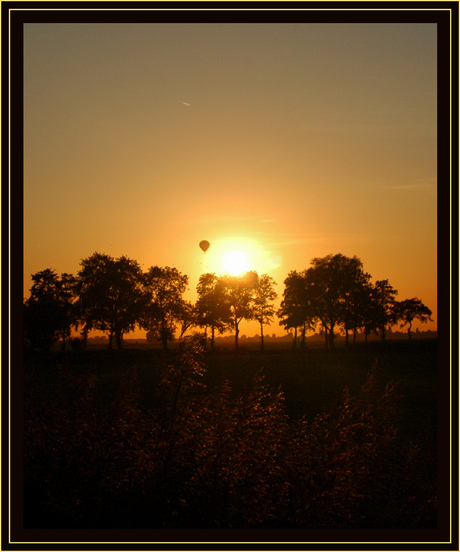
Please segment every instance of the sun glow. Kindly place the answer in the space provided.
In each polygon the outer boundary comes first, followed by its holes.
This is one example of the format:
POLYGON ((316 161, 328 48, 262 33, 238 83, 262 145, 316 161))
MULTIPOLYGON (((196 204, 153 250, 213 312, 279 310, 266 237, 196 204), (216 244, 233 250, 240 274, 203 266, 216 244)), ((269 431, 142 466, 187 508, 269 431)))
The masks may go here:
POLYGON ((214 272, 219 275, 224 273, 230 275, 239 276, 249 271, 256 271, 261 275, 274 266, 279 266, 280 262, 279 255, 272 259, 273 263, 270 265, 268 257, 270 253, 266 250, 260 242, 251 238, 240 236, 233 236, 231 237, 224 237, 213 240, 210 239, 211 245, 207 254, 207 272, 214 272))
POLYGON ((238 251, 233 251, 226 254, 223 262, 224 268, 227 272, 233 275, 238 276, 245 272, 249 271, 249 261, 247 256, 244 252, 238 251))

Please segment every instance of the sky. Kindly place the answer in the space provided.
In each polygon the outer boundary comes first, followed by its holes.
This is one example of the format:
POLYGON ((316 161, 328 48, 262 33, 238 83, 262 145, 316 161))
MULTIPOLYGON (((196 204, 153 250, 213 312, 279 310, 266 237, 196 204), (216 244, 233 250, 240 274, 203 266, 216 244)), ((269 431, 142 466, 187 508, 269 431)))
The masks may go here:
MULTIPOLYGON (((132 258, 146 271, 150 266, 172 266, 190 278, 185 298, 194 302, 199 275, 208 271, 220 275, 229 269, 227 254, 243 252, 248 268, 274 277, 280 301, 288 272, 308 268, 313 258, 339 253, 359 257, 373 281, 387 279, 398 292, 397 300, 418 297, 433 311, 433 323, 413 325, 423 330, 437 327, 437 24, 247 23, 44 24, 30 23, 24 25, 24 297, 28 297, 32 274, 47 268, 77 274, 81 261, 96 252, 132 258), (205 254, 197 244, 204 239, 212 244, 205 254)), ((241 334, 252 336, 260 331, 256 323, 241 324, 241 334)), ((278 320, 263 333, 285 335, 278 320)), ((144 330, 126 337, 145 337, 144 330)))

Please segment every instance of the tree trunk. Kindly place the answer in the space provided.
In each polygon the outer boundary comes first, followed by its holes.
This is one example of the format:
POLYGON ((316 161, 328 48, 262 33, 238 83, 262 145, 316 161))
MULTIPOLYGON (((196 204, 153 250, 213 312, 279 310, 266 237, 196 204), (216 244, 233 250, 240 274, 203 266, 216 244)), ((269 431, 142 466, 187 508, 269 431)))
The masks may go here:
POLYGON ((115 334, 117 346, 117 347, 120 351, 123 347, 123 336, 122 332, 118 331, 115 334))
POLYGON ((334 349, 334 341, 335 337, 334 332, 334 324, 331 323, 331 327, 329 332, 329 336, 330 348, 333 349, 334 349))
POLYGON ((408 334, 408 338, 410 341, 411 337, 411 333, 412 321, 409 322, 408 334))
POLYGON ((207 332, 208 326, 205 326, 204 336, 203 345, 205 351, 207 351, 208 344, 207 343, 207 332))
POLYGON ((238 345, 239 329, 239 325, 236 319, 235 321, 235 349, 238 349, 238 345))
POLYGON ((88 337, 88 331, 85 326, 85 328, 80 332, 81 339, 83 340, 83 347, 85 347, 86 349, 88 337))
POLYGON ((306 324, 305 322, 302 328, 301 339, 301 348, 304 349, 305 349, 306 345, 306 324))
POLYGON ((264 324, 260 323, 261 333, 261 350, 264 351, 264 338, 263 329, 263 325, 264 324))
POLYGON ((215 350, 214 349, 215 331, 214 325, 212 325, 211 328, 211 351, 215 350))
POLYGON ((168 338, 166 330, 164 318, 161 321, 161 339, 163 347, 163 351, 166 352, 168 351, 168 338))
POLYGON ((296 349, 297 347, 297 327, 294 328, 294 333, 293 348, 296 349))

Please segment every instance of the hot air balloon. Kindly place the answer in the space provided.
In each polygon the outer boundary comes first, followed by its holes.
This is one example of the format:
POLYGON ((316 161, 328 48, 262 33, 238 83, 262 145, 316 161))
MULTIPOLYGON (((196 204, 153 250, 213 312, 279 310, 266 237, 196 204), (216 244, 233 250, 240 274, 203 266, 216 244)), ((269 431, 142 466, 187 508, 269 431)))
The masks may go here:
POLYGON ((199 243, 199 247, 201 248, 204 253, 206 253, 206 252, 210 246, 210 242, 206 240, 204 240, 199 243))

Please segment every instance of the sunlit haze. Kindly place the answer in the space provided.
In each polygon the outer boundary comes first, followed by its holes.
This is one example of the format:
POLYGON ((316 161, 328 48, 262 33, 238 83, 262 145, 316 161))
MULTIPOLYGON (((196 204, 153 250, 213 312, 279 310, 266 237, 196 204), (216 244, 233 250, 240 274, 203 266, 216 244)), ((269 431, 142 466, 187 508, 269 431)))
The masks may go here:
POLYGON ((249 270, 249 262, 247 256, 242 252, 238 251, 234 251, 229 253, 225 257, 224 262, 224 266, 225 270, 231 274, 236 275, 240 275, 249 270))
MULTIPOLYGON (((359 257, 373 281, 387 279, 398 292, 397 300, 418 297, 433 311, 433 322, 413 325, 421 330, 437 329, 437 29, 435 24, 97 24, 31 24, 24 25, 24 297, 30 295, 31 275, 46 268, 77 274, 80 261, 96 252, 135 259, 145 271, 154 265, 175 267, 190 278, 185 298, 194 302, 199 276, 205 272, 240 274, 248 269, 274 277, 280 301, 288 271, 308 269, 312 258, 335 254, 359 257), (199 248, 201 239, 211 242, 206 253, 199 248)), ((241 323, 241 333, 252 336, 259 332, 258 323, 241 323)), ((265 333, 286 334, 276 319, 265 333)), ((145 331, 137 330, 128 337, 145 337, 145 331)))

